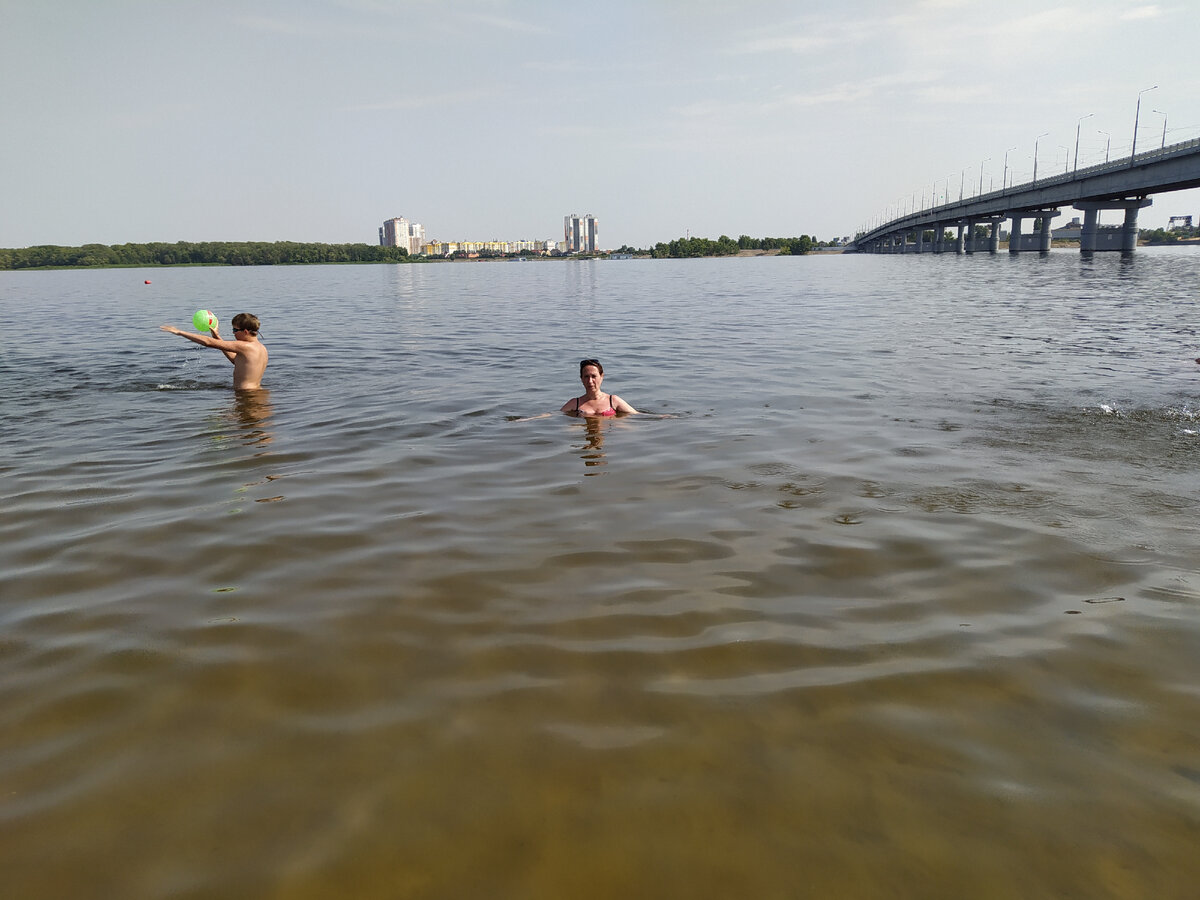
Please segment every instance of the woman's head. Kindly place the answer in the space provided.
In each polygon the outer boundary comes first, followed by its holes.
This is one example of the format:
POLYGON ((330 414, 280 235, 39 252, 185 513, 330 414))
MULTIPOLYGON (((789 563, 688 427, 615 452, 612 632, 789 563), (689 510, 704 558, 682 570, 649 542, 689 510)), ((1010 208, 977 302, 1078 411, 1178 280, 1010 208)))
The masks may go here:
POLYGON ((587 358, 580 361, 580 379, 589 395, 592 396, 598 393, 603 379, 603 367, 599 361, 595 359, 587 358))

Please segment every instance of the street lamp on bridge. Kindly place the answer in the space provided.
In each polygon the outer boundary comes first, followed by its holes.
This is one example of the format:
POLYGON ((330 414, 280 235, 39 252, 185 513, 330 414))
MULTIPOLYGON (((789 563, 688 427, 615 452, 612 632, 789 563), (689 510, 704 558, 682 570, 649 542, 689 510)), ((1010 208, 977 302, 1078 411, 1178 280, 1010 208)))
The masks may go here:
POLYGON ((1157 109, 1153 109, 1152 112, 1156 113, 1163 116, 1163 128, 1161 149, 1165 149, 1165 142, 1167 127, 1167 114, 1157 109))
POLYGON ((960 194, 959 201, 961 202, 963 199, 965 180, 965 172, 966 170, 964 166, 960 173, 960 194))
POLYGON ((1157 89, 1159 85, 1155 85, 1149 88, 1138 91, 1137 103, 1135 110, 1135 119, 1131 149, 1130 162, 1130 168, 1134 163, 1134 158, 1136 154, 1136 146, 1138 123, 1140 112, 1140 102, 1142 94, 1157 89))
POLYGON ((1083 121, 1094 116, 1094 113, 1092 113, 1080 118, 1077 122, 1077 129, 1075 147, 1074 162, 1073 171, 1077 171, 1079 142, 1080 136, 1080 129, 1082 121, 1083 121))
POLYGON ((1038 143, 1040 142, 1040 138, 1044 136, 1048 136, 1048 132, 1038 135, 1035 141, 1034 163, 1033 172, 1032 186, 1036 186, 1038 158, 1038 143))
POLYGON ((1014 147, 1006 149, 1004 159, 1004 167, 1002 179, 1002 191, 1006 189, 1007 183, 1007 162, 1009 151, 1017 149, 1017 147, 1014 147))
POLYGON ((1107 164, 1109 161, 1109 152, 1111 144, 1111 134, 1108 132, 1099 129, 1097 133, 1106 135, 1106 152, 1105 163, 1107 164))
POLYGON ((1058 145, 1058 149, 1062 149, 1064 152, 1064 175, 1068 174, 1071 160, 1070 149, 1062 145, 1058 145))
POLYGON ((980 169, 980 173, 979 190, 977 196, 982 196, 983 176, 984 164, 991 159, 990 157, 985 159, 981 162, 980 169))

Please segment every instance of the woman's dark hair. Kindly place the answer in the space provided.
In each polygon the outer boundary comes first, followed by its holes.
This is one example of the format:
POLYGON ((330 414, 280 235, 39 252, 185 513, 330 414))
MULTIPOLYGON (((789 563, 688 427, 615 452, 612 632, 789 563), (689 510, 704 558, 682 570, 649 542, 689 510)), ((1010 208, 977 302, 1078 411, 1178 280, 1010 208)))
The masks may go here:
POLYGON ((580 361, 580 375, 582 376, 584 369, 588 366, 595 366, 598 370, 599 374, 603 375, 604 371, 603 367, 599 360, 592 358, 586 358, 580 361))

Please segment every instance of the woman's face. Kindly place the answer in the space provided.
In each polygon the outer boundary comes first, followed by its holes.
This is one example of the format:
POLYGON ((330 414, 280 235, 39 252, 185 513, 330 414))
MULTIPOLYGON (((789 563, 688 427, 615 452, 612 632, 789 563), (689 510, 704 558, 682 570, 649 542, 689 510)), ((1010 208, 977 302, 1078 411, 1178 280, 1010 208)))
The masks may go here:
POLYGON ((588 365, 581 370, 581 381, 586 390, 590 393, 598 393, 604 376, 600 372, 596 366, 588 365))

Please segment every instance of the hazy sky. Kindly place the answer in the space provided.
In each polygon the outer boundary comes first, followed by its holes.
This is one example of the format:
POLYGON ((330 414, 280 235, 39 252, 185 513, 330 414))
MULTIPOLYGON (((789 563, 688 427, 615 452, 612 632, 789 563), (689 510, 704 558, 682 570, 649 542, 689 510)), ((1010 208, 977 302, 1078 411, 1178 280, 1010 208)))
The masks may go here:
MULTIPOLYGON (((561 239, 563 215, 592 213, 600 219, 601 245, 643 247, 682 236, 850 235, 878 213, 965 180, 967 192, 1000 185, 1006 150, 1010 174, 1028 180, 1037 136, 1039 175, 1073 164, 1078 123, 1080 166, 1129 153, 1138 91, 1159 85, 1142 97, 1138 147, 1161 144, 1165 112, 1168 143, 1200 137, 1200 5, 1193 0, 1058 0, 853 2, 661 0, 618 2, 440 0, 0 0, 0 246, 210 240, 374 242, 383 219, 401 215, 423 224, 431 240, 561 239)), ((1200 214, 1200 191, 1158 195, 1140 217, 1143 227, 1165 225, 1170 214, 1200 214)))

